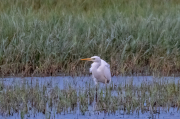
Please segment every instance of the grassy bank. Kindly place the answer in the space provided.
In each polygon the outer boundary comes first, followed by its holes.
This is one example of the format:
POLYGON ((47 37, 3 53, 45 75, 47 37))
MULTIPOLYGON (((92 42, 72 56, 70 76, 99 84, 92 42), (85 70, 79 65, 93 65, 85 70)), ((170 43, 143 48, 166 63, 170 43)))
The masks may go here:
POLYGON ((179 12, 180 8, 180 2, 177 0, 120 0, 75 0, 5 0, 0 0, 0 65, 0 69, 1 75, 15 75, 19 73, 22 75, 45 75, 61 73, 74 74, 82 72, 87 65, 79 61, 80 58, 91 57, 89 56, 98 55, 110 63, 112 72, 113 75, 124 74, 131 74, 135 72, 140 73, 146 73, 159 72, 168 75, 179 71, 180 61, 180 36, 179 32, 180 26, 180 16, 179 12))
POLYGON ((173 108, 179 112, 180 104, 180 87, 179 82, 177 83, 174 82, 168 83, 164 80, 160 79, 154 79, 154 82, 151 83, 143 82, 138 86, 133 85, 133 79, 132 82, 127 82, 127 84, 112 84, 106 88, 105 86, 98 88, 97 95, 97 102, 95 102, 95 95, 96 89, 93 83, 87 82, 85 83, 85 87, 81 87, 77 86, 71 82, 66 84, 64 89, 60 89, 63 87, 53 86, 49 85, 49 83, 45 84, 40 83, 37 79, 33 81, 37 82, 33 85, 24 79, 22 83, 17 82, 12 84, 8 86, 1 82, 0 85, 0 114, 6 116, 12 116, 18 113, 20 114, 22 119, 26 115, 35 117, 38 113, 42 113, 50 116, 58 114, 76 114, 78 109, 81 115, 93 115, 94 113, 98 113, 113 114, 117 115, 122 114, 124 115, 129 114, 140 114, 148 113, 157 115, 163 112, 171 113, 168 111, 173 108))

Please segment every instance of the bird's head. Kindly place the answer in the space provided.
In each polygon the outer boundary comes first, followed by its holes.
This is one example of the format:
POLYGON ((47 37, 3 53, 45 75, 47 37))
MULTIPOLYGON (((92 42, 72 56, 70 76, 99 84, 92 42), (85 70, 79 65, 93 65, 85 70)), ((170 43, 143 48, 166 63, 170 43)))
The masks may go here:
POLYGON ((94 56, 90 58, 81 59, 81 60, 85 60, 95 62, 100 62, 101 60, 102 59, 98 56, 94 56))

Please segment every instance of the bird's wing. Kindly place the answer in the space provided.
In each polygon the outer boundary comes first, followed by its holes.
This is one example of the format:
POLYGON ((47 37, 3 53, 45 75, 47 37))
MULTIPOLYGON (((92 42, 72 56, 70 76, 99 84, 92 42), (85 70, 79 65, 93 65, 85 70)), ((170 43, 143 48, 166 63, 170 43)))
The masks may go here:
POLYGON ((103 60, 101 62, 103 66, 103 70, 104 76, 107 80, 111 80, 111 78, 110 65, 108 63, 103 60))

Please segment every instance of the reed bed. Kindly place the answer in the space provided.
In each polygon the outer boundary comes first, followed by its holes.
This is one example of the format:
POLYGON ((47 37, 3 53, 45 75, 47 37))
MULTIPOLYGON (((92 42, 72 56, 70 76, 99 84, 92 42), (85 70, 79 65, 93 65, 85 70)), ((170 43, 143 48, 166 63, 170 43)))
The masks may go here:
POLYGON ((159 72, 165 75, 169 75, 173 73, 179 72, 180 68, 180 44, 179 40, 180 36, 179 32, 180 26, 180 16, 179 12, 180 8, 180 4, 179 0, 97 0, 46 0, 0 0, 0 66, 0 72, 2 76, 9 75, 33 76, 36 75, 55 75, 59 73, 74 75, 86 74, 84 68, 88 65, 78 59, 97 55, 106 60, 111 65, 112 75, 141 73, 150 74, 154 72, 159 72))
POLYGON ((66 83, 65 89, 61 89, 57 86, 49 86, 49 84, 42 84, 37 81, 35 85, 33 85, 24 81, 23 83, 14 83, 8 86, 1 82, 0 85, 0 114, 7 117, 15 115, 17 113, 21 115, 21 119, 28 115, 28 117, 32 116, 36 117, 36 114, 41 113, 45 115, 49 115, 51 117, 54 113, 55 115, 62 114, 77 114, 78 109, 81 115, 87 115, 95 113, 116 114, 121 114, 125 115, 130 114, 140 114, 149 113, 153 115, 160 114, 163 112, 169 112, 169 109, 174 108, 179 112, 180 104, 180 84, 173 82, 167 82, 163 80, 153 80, 155 81, 151 84, 144 82, 138 86, 133 85, 131 82, 127 82, 127 84, 116 84, 112 83, 108 86, 98 88, 97 95, 97 103, 95 98, 96 90, 92 84, 92 82, 86 82, 85 87, 78 88, 71 83, 66 83))

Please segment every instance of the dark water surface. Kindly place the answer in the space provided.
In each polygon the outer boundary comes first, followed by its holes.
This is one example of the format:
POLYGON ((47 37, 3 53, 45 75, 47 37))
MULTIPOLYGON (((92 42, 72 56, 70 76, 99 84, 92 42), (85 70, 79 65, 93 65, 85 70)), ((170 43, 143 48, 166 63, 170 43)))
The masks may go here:
MULTIPOLYGON (((149 119, 153 118, 166 119, 180 119, 180 114, 178 110, 177 112, 177 108, 170 108, 168 112, 164 111, 161 109, 160 113, 156 114, 154 114, 148 111, 147 112, 142 114, 143 113, 124 114, 126 113, 117 111, 117 113, 113 114, 106 113, 102 112, 94 111, 94 109, 95 101, 93 105, 88 107, 89 111, 84 114, 86 115, 82 115, 78 108, 75 112, 66 114, 56 114, 56 112, 52 110, 51 112, 47 112, 46 114, 38 113, 33 114, 33 110, 27 114, 26 114, 24 118, 27 119, 44 119, 48 118, 53 119, 118 119, 123 118, 132 119, 136 118, 141 119, 149 119)), ((61 89, 66 89, 67 85, 72 84, 76 89, 85 87, 87 82, 94 86, 94 83, 91 77, 70 77, 68 76, 64 77, 59 76, 55 77, 30 77, 20 78, 16 77, 0 78, 0 82, 4 85, 9 85, 20 84, 18 85, 25 84, 30 84, 34 87, 38 81, 39 86, 46 85, 50 89, 56 86, 57 86, 61 89)), ((162 77, 158 78, 158 77, 154 78, 153 76, 135 76, 131 77, 125 76, 123 77, 120 76, 116 77, 112 77, 112 81, 111 83, 115 85, 125 85, 129 84, 130 85, 139 86, 143 83, 153 84, 155 82, 161 82, 161 81, 170 83, 173 82, 177 83, 180 81, 180 77, 162 77)), ((0 115, 0 119, 21 119, 21 114, 20 112, 18 113, 14 113, 14 115, 12 116, 0 115)), ((99 84, 100 88, 104 88, 106 86, 103 84, 99 84)))

